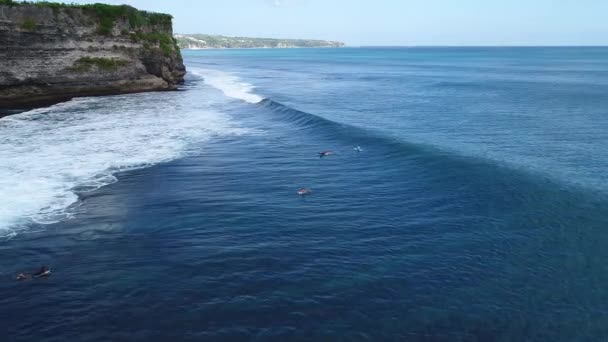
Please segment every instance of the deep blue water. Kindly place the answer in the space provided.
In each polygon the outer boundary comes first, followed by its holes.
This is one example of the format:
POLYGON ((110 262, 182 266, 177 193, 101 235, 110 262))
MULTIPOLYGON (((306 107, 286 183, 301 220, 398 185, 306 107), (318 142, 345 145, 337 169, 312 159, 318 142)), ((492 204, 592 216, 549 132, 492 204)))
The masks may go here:
POLYGON ((189 74, 183 91, 81 99, 0 119, 0 266, 0 320, 4 331, 2 341, 219 340, 601 341, 608 336, 608 48, 346 48, 342 49, 227 50, 183 51, 189 74), (54 271, 48 279, 14 282, 15 274, 34 270, 44 263, 54 271), (312 195, 302 198, 295 193, 300 187, 311 187, 312 195), (319 159, 318 151, 331 150, 337 154, 319 159))

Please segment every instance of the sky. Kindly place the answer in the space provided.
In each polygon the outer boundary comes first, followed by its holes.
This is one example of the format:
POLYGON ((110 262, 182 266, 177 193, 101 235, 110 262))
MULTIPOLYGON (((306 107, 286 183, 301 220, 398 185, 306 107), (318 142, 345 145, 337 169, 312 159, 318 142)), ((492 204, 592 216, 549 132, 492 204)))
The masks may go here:
POLYGON ((107 0, 70 0, 79 3, 103 2, 115 4, 128 4, 141 9, 172 14, 174 18, 174 33, 198 33, 256 37, 321 39, 342 41, 351 46, 375 45, 386 46, 413 46, 430 45, 453 46, 548 45, 608 45, 608 0, 107 0))

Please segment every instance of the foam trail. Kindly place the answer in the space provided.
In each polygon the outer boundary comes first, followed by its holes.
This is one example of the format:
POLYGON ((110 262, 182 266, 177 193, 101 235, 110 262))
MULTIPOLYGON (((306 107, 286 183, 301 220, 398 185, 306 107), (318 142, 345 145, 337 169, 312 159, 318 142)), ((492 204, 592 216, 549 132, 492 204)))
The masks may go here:
POLYGON ((200 68, 191 68, 190 72, 195 75, 202 77, 205 83, 223 92, 226 96, 255 104, 263 100, 264 98, 252 92, 255 87, 248 83, 244 82, 237 76, 233 74, 217 70, 200 68))
POLYGON ((110 97, 84 98, 46 108, 0 118, 0 187, 0 236, 11 236, 17 231, 34 223, 45 224, 57 222, 70 216, 69 208, 77 202, 79 191, 90 191, 117 181, 115 174, 120 171, 144 167, 178 158, 189 152, 189 146, 219 135, 248 133, 246 129, 238 127, 227 115, 210 109, 214 102, 225 101, 224 97, 194 90, 187 92, 149 93, 110 97))

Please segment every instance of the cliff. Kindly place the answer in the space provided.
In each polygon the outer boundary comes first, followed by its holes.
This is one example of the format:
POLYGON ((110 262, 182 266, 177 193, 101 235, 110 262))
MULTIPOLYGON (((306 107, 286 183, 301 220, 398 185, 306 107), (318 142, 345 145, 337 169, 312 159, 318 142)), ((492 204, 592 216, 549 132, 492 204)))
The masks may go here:
POLYGON ((78 96, 106 95, 157 90, 171 90, 184 80, 185 70, 179 48, 172 36, 172 19, 169 15, 139 11, 129 6, 114 6, 102 4, 86 5, 69 5, 45 2, 33 4, 15 3, 9 0, 0 0, 0 91, 0 108, 19 108, 59 102, 78 96))
POLYGON ((191 34, 185 35, 176 33, 175 37, 180 48, 187 49, 220 48, 284 48, 339 47, 343 47, 344 43, 335 41, 298 39, 284 39, 262 38, 236 37, 231 37, 214 35, 196 34, 191 34))

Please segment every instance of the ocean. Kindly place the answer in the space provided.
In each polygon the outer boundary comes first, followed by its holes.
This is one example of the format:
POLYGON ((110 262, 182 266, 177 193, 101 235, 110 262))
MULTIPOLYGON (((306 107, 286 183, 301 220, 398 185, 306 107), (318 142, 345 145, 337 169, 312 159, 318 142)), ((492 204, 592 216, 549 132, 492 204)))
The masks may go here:
POLYGON ((6 341, 272 340, 543 341, 603 341, 608 334, 608 47, 540 48, 375 48, 209 50, 183 51, 188 80, 179 91, 85 98, 0 118, 0 317, 6 341), (50 278, 15 282, 15 274, 34 271, 43 264, 52 268, 50 278), (297 189, 311 188, 310 196, 298 196, 297 189), (328 150, 335 154, 320 159, 319 152, 328 150))

